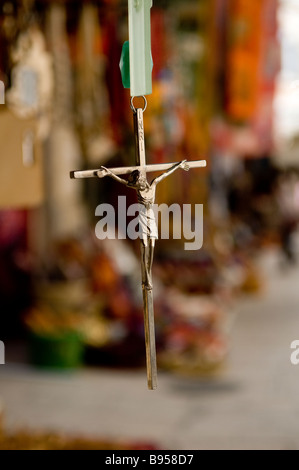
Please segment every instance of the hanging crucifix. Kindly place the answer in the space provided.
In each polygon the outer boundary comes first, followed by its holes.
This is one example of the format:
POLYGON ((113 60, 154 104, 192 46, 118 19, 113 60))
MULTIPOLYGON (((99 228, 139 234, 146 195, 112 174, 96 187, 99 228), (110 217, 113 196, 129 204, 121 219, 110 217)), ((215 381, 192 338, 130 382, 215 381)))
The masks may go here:
POLYGON ((151 94, 151 64, 150 37, 150 9, 152 5, 152 0, 129 0, 129 16, 130 44, 125 43, 121 61, 123 84, 131 89, 131 108, 133 112, 135 138, 136 146, 136 166, 113 168, 100 167, 96 170, 78 171, 71 172, 71 178, 82 178, 97 177, 102 178, 108 176, 132 189, 136 189, 139 206, 139 231, 141 250, 141 265, 143 300, 146 357, 148 388, 152 390, 157 389, 157 373, 154 320, 152 268, 155 242, 158 237, 158 233, 153 208, 157 184, 174 172, 179 169, 187 171, 191 168, 206 167, 206 161, 183 161, 176 163, 172 163, 148 165, 146 162, 143 117, 147 103, 144 94, 151 94), (143 109, 134 107, 134 96, 143 96, 145 104, 143 109), (146 175, 151 172, 160 172, 165 171, 149 183, 146 175), (129 81, 126 76, 126 69, 129 69, 129 81), (128 175, 127 179, 120 177, 120 175, 128 175))

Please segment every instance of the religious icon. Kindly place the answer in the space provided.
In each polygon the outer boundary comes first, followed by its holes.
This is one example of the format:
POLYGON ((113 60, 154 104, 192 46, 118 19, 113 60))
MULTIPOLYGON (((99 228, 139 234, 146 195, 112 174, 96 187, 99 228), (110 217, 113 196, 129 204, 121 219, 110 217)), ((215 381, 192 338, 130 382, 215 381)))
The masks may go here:
POLYGON ((182 161, 173 165, 170 169, 154 179, 149 184, 146 178, 141 174, 139 170, 135 170, 129 174, 128 181, 116 175, 110 170, 102 166, 100 170, 120 183, 125 185, 128 187, 136 190, 139 204, 139 226, 141 242, 142 270, 142 285, 143 289, 152 290, 152 268, 154 252, 155 241, 158 237, 158 233, 153 206, 155 201, 156 185, 175 171, 181 168, 188 172, 189 166, 185 160, 182 161))
POLYGON ((146 100, 143 96, 145 104, 143 109, 134 107, 132 97, 131 106, 133 112, 136 147, 136 166, 128 167, 111 168, 101 167, 97 170, 75 171, 70 173, 72 178, 82 178, 97 177, 102 178, 108 176, 132 189, 136 189, 139 206, 139 228, 141 236, 141 264, 143 296, 146 352, 148 387, 151 391, 157 387, 157 373, 155 339, 153 298, 152 269, 155 241, 158 237, 158 233, 153 208, 157 184, 178 169, 182 169, 187 171, 191 168, 206 167, 206 160, 194 161, 190 161, 184 160, 177 163, 170 163, 147 165, 146 160, 144 135, 143 114, 146 108, 146 100), (156 178, 150 183, 147 180, 147 172, 165 171, 161 175, 156 178), (123 179, 118 175, 128 175, 128 179, 123 179))

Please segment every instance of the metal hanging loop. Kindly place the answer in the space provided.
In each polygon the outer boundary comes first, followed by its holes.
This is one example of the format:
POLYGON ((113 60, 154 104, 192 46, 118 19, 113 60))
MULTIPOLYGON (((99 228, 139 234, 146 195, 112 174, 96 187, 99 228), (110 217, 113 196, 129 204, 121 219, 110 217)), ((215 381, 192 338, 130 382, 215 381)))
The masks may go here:
MULTIPOLYGON (((134 100, 135 96, 133 96, 131 97, 130 106, 132 110, 134 114, 135 113, 137 112, 135 107, 134 104, 134 100)), ((147 101, 145 97, 146 96, 142 96, 142 97, 144 101, 144 106, 142 110, 143 113, 146 110, 147 106, 147 101)))

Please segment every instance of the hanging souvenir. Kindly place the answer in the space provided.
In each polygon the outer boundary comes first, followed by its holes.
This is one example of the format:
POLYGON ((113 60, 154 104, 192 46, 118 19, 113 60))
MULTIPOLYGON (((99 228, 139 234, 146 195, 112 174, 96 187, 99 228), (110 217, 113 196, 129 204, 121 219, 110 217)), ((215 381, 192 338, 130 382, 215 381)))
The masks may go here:
POLYGON ((21 119, 32 118, 38 119, 38 129, 40 138, 44 138, 49 134, 51 105, 53 96, 53 75, 52 60, 50 55, 46 48, 44 36, 37 25, 33 24, 26 30, 21 32, 11 52, 11 58, 13 65, 11 73, 11 86, 6 95, 8 107, 13 111, 15 115, 21 119))
POLYGON ((129 55, 122 52, 120 63, 122 82, 126 87, 129 79, 131 100, 130 105, 133 115, 135 142, 135 166, 110 168, 102 166, 97 170, 75 171, 70 172, 71 178, 79 179, 97 177, 101 178, 109 177, 121 184, 136 191, 138 200, 139 212, 138 219, 141 254, 141 270, 144 313, 144 324, 148 387, 152 391, 157 387, 157 372, 153 300, 153 286, 152 267, 154 254, 155 242, 158 237, 158 231, 153 210, 155 202, 156 188, 161 181, 179 170, 189 171, 190 168, 202 168, 206 166, 206 160, 190 161, 185 160, 170 163, 149 165, 146 160, 145 145, 145 135, 143 115, 147 107, 147 101, 144 95, 152 94, 151 53, 151 41, 150 12, 152 5, 152 1, 139 2, 128 0, 129 24, 129 55), (149 183, 148 178, 150 172, 161 173, 149 183), (143 107, 139 107, 136 98, 142 98, 143 107), (128 180, 122 177, 128 174, 128 180), (129 77, 126 76, 129 69, 129 77))
POLYGON ((46 160, 47 184, 48 193, 47 216, 49 223, 47 235, 52 239, 67 236, 84 228, 86 222, 85 211, 80 187, 72 185, 67 176, 73 165, 81 167, 81 152, 79 140, 75 128, 74 97, 74 88, 73 73, 68 38, 66 28, 67 18, 65 5, 55 3, 50 6, 47 17, 47 26, 49 34, 50 49, 53 56, 55 86, 53 104, 53 123, 47 148, 48 152, 46 160))
POLYGON ((106 64, 106 59, 103 53, 102 42, 102 32, 99 24, 98 11, 95 5, 88 4, 84 4, 82 8, 79 25, 79 30, 77 35, 76 78, 76 104, 79 127, 84 154, 89 163, 97 164, 105 162, 115 154, 116 148, 111 132, 109 124, 109 111, 110 113, 108 98, 104 80, 106 64))

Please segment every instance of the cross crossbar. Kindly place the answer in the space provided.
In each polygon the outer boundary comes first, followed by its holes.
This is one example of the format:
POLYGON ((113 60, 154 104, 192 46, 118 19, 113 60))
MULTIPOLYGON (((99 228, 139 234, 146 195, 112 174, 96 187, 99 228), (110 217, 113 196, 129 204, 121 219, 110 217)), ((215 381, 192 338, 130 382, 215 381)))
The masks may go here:
MULTIPOLYGON (((153 164, 142 166, 134 166, 122 167, 108 168, 116 175, 123 175, 130 174, 132 171, 141 169, 142 168, 146 170, 146 173, 152 172, 163 171, 170 169, 174 163, 166 163, 162 164, 153 164)), ((100 169, 93 169, 95 170, 72 171, 70 174, 71 178, 78 179, 97 177, 102 178, 107 175, 105 171, 100 169)), ((190 168, 202 168, 206 167, 206 160, 199 160, 189 161, 187 160, 186 162, 190 168)))

